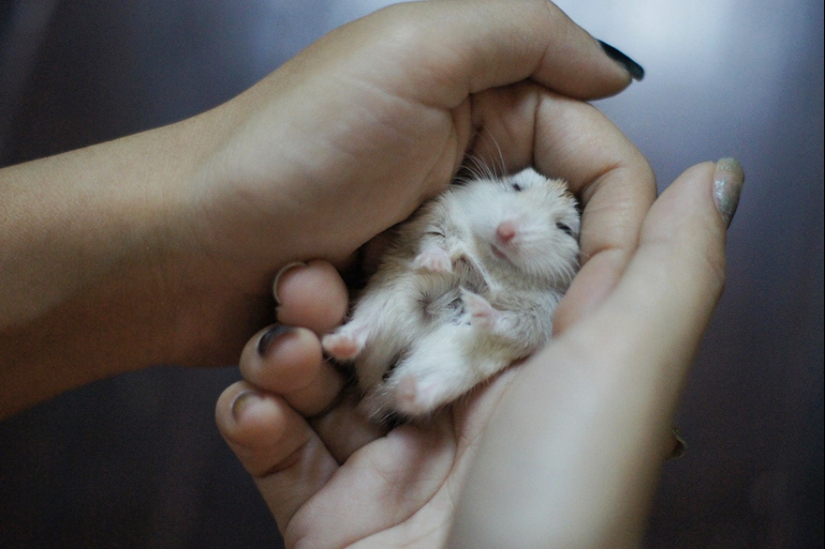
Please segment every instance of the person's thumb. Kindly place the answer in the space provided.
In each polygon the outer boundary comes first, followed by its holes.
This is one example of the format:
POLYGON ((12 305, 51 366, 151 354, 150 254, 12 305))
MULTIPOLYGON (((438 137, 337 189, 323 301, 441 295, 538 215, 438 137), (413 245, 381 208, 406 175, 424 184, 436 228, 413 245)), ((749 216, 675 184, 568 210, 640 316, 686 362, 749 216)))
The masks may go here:
MULTIPOLYGON (((604 312, 610 316, 622 317, 628 337, 635 335, 642 341, 659 341, 658 349, 671 353, 679 352, 678 347, 697 346, 722 291, 725 279, 725 251, 726 231, 737 205, 744 178, 740 164, 735 159, 725 158, 714 164, 706 163, 695 166, 684 173, 654 203, 643 225, 638 249, 612 296, 604 303, 604 312)), ((655 357, 647 357, 656 363, 655 357)))
POLYGON ((736 205, 743 180, 742 168, 734 159, 697 165, 683 173, 656 201, 644 220, 638 248, 612 293, 587 317, 572 324, 522 367, 491 420, 461 498, 451 542, 453 547, 529 547, 575 542, 575 546, 630 546, 640 541, 662 459, 665 440, 671 436, 671 422, 686 373, 723 288, 725 276, 725 232, 736 205))

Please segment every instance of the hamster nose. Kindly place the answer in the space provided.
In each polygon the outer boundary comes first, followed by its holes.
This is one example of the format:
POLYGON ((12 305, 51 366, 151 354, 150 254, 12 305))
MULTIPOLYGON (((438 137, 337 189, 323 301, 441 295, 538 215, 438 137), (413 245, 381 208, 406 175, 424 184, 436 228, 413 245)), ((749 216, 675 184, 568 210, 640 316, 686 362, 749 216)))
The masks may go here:
POLYGON ((504 221, 498 225, 496 231, 496 235, 499 240, 505 243, 509 242, 515 237, 516 233, 516 228, 515 224, 511 221, 504 221))

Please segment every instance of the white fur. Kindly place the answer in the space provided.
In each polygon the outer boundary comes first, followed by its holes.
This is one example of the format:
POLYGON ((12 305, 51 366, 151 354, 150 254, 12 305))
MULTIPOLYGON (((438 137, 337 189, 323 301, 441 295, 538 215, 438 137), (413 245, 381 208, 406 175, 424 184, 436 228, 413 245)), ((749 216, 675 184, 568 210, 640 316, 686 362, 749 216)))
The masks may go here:
POLYGON ((443 195, 425 204, 410 220, 397 227, 395 237, 379 268, 356 303, 350 321, 322 339, 325 350, 340 361, 352 361, 364 397, 360 408, 370 417, 379 422, 393 413, 412 418, 424 416, 457 398, 519 358, 527 357, 551 336, 553 311, 578 268, 580 222, 574 199, 561 181, 551 180, 530 169, 502 178, 483 177, 449 188, 443 195))

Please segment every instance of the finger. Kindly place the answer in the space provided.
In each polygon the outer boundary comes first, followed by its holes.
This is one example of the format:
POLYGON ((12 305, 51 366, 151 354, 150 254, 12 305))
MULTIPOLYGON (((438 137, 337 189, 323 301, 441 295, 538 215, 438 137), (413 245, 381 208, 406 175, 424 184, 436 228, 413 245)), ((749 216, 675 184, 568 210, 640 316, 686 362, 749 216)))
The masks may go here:
MULTIPOLYGON (((303 343, 294 339, 292 348, 278 348, 267 353, 268 357, 262 361, 255 355, 260 356, 260 346, 247 345, 244 354, 248 361, 241 360, 241 369, 247 379, 278 394, 282 394, 289 403, 307 417, 315 416, 329 407, 340 392, 344 383, 342 376, 322 358, 320 340, 303 332, 303 343), (295 386, 297 390, 284 391, 286 385, 295 386)), ((296 264, 276 277, 274 292, 280 303, 278 310, 279 320, 286 318, 296 322, 311 322, 318 333, 332 329, 342 321, 347 303, 347 290, 338 273, 331 264, 316 259, 306 264, 296 264), (318 302, 330 302, 330 308, 317 311, 318 302)), ((345 398, 332 409, 311 421, 313 426, 338 462, 342 463, 359 448, 385 434, 384 430, 370 423, 356 409, 354 398, 345 398)))
POLYGON ((339 373, 328 363, 324 360, 319 339, 313 332, 305 328, 287 326, 279 324, 262 331, 248 342, 243 351, 239 363, 240 371, 246 381, 268 392, 282 396, 292 408, 307 417, 317 414, 331 405, 343 386, 343 380, 339 373))
POLYGON ((338 399, 344 383, 342 375, 323 358, 319 340, 314 333, 304 328, 276 325, 261 332, 249 341, 242 353, 239 367, 245 381, 256 388, 279 396, 294 410, 306 418, 311 418, 310 424, 338 463, 342 463, 353 453, 368 443, 384 435, 386 430, 370 423, 356 408, 357 400, 354 394, 338 399))
MULTIPOLYGON (((664 448, 673 447, 672 420, 687 373, 723 288, 725 277, 725 236, 731 205, 737 202, 743 179, 741 168, 736 161, 722 161, 716 165, 708 162, 695 166, 680 176, 654 204, 644 222, 638 249, 612 294, 590 318, 568 330, 570 348, 578 349, 588 373, 582 378, 601 385, 589 396, 599 401, 598 409, 578 410, 593 423, 578 426, 596 441, 587 453, 599 452, 600 457, 587 463, 580 460, 579 472, 606 486, 612 485, 633 494, 630 501, 621 502, 637 513, 634 519, 640 521, 652 495, 664 448), (637 487, 610 473, 598 479, 599 460, 609 461, 625 479, 636 478, 637 487), (722 200, 727 206, 717 207, 715 194, 720 186, 725 188, 722 200)), ((583 497, 597 499, 595 492, 583 497)))
MULTIPOLYGON (((249 343, 243 352, 240 366, 245 379, 270 391, 284 396, 288 403, 306 417, 315 416, 328 409, 342 389, 344 381, 340 373, 324 360, 319 339, 308 331, 295 328, 291 340, 279 341, 274 345, 267 343, 268 350, 262 351, 261 344, 249 343)), ((312 323, 318 332, 326 331, 340 324, 346 307, 347 290, 337 272, 331 264, 316 259, 306 264, 298 263, 287 267, 275 278, 274 291, 279 304, 278 318, 312 323), (330 308, 313 313, 313 309, 321 299, 331 304, 330 308)), ((385 430, 369 422, 356 408, 356 398, 345 398, 332 409, 312 420, 312 425, 338 462, 343 463, 353 453, 368 443, 384 435, 385 430)), ((275 329, 276 336, 268 336, 272 331, 262 332, 257 341, 280 336, 285 327, 275 329)))
POLYGON ((629 72, 606 54, 601 45, 553 4, 544 0, 479 0, 400 4, 393 6, 359 22, 350 29, 353 40, 388 53, 374 62, 387 64, 386 71, 404 74, 409 81, 399 77, 395 91, 401 97, 409 97, 412 92, 416 101, 435 106, 451 108, 461 103, 469 94, 531 78, 549 88, 572 97, 590 99, 614 94, 625 88, 632 80, 629 72), (364 36, 373 37, 368 44, 364 44, 364 36), (421 86, 423 80, 434 85, 421 86))
POLYGON ((309 421, 338 463, 342 464, 355 452, 369 443, 387 434, 387 429, 369 422, 363 413, 356 408, 358 400, 355 395, 349 395, 328 412, 309 421))
POLYGON ((582 267, 557 311, 555 330, 561 331, 571 324, 589 315, 613 289, 635 251, 643 221, 657 194, 655 177, 649 164, 635 146, 603 115, 593 107, 558 97, 544 96, 538 110, 536 163, 545 164, 566 177, 584 204, 580 239, 582 267))
POLYGON ((302 326, 320 334, 329 331, 341 323, 347 310, 348 294, 345 284, 332 264, 321 260, 312 260, 306 263, 296 263, 288 265, 277 275, 274 283, 273 292, 278 303, 277 310, 278 321, 287 325, 302 326))
POLYGON ((222 435, 248 472, 252 475, 264 499, 272 512, 281 531, 285 533, 294 514, 316 493, 323 487, 339 467, 318 437, 301 416, 279 397, 262 393, 246 382, 239 382, 226 389, 220 397, 216 406, 216 421, 222 435))
MULTIPOLYGON (((674 343, 683 342, 688 348, 693 348, 701 336, 724 286, 725 272, 725 258, 724 251, 727 225, 737 202, 744 178, 741 166, 733 159, 724 159, 716 164, 706 163, 693 167, 680 177, 653 206, 643 228, 639 248, 609 304, 605 303, 605 314, 617 316, 622 308, 635 304, 621 313, 638 337, 674 343), (663 322, 653 322, 654 317, 663 322)), ((665 348, 656 349, 650 345, 650 352, 663 353, 665 348)))
POLYGON ((518 523, 521 531, 535 532, 539 539, 578 539, 586 532, 598 532, 601 538, 629 545, 639 541, 663 456, 663 442, 672 436, 670 424, 686 373, 723 286, 726 219, 719 210, 731 212, 743 178, 738 164, 728 162, 716 167, 708 162, 688 170, 664 192, 647 215, 637 251, 613 293, 593 315, 564 332, 539 355, 527 363, 505 397, 487 433, 463 498, 454 534, 494 545, 496 540, 518 534, 505 526, 518 523), (514 473, 501 483, 491 474, 505 457, 514 473), (553 530, 547 532, 544 517, 553 512, 556 519, 553 530), (478 496, 494 504, 483 507, 473 504, 478 496), (535 418, 540 417, 543 433, 537 433, 535 418), (554 464, 540 472, 535 463, 554 464), (525 517, 538 517, 534 524, 520 520, 525 517), (727 188, 715 199, 715 188, 727 188), (495 518, 495 530, 485 523, 495 518), (517 456, 510 450, 519 447, 517 456))
MULTIPOLYGON (((611 291, 623 272, 638 244, 638 235, 647 212, 656 197, 656 182, 653 170, 635 146, 615 129, 612 133, 606 130, 602 133, 585 133, 566 140, 566 145, 549 155, 551 164, 556 163, 564 169, 568 167, 575 173, 577 156, 588 157, 579 159, 585 168, 570 179, 586 206, 582 212, 581 257, 582 267, 557 312, 556 330, 561 330, 591 313, 611 291), (576 148, 598 152, 579 154, 573 152, 576 148)), ((565 120, 560 120, 549 139, 559 140, 566 122, 577 124, 573 112, 550 107, 542 111, 549 115, 568 116, 565 120)), ((590 117, 603 119, 602 123, 594 122, 593 127, 606 124, 607 120, 594 110, 590 117)))
POLYGON ((547 176, 564 178, 584 203, 581 238, 581 261, 583 266, 556 312, 554 322, 557 333, 588 314, 610 291, 622 273, 636 247, 643 220, 656 195, 655 179, 650 166, 638 150, 607 118, 591 105, 551 93, 536 85, 524 84, 478 94, 474 100, 474 125, 481 129, 470 153, 487 165, 496 166, 501 163, 506 172, 532 164, 547 176))
POLYGON ((603 418, 592 429, 621 450, 626 441, 616 440, 618 435, 641 441, 638 448, 653 448, 648 458, 661 459, 661 450, 673 437, 671 422, 685 376, 724 286, 726 220, 715 203, 714 194, 718 181, 727 180, 727 203, 736 203, 743 176, 737 162, 720 162, 719 166, 709 163, 697 165, 683 173, 654 204, 644 221, 639 246, 612 294, 586 321, 573 326, 562 336, 571 349, 578 349, 583 362, 591 362, 590 374, 599 375, 604 394, 601 400, 606 409, 614 407, 610 419, 603 418))

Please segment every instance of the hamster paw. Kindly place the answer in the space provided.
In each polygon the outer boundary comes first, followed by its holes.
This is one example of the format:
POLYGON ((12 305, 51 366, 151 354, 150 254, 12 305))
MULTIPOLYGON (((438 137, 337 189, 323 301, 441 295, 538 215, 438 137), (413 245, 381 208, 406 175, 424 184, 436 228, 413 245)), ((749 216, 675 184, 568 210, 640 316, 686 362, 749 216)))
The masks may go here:
POLYGON ((413 267, 415 270, 434 273, 448 273, 452 272, 452 262, 447 252, 440 248, 430 248, 417 255, 413 262, 413 267))
POLYGON ((462 289, 461 294, 467 311, 470 315, 472 325, 484 330, 492 332, 496 330, 501 313, 494 308, 484 297, 466 290, 462 289))
POLYGON ((363 349, 365 341, 361 341, 352 335, 344 333, 333 333, 325 335, 322 339, 322 348, 329 354, 336 359, 341 360, 351 360, 357 357, 363 349))

